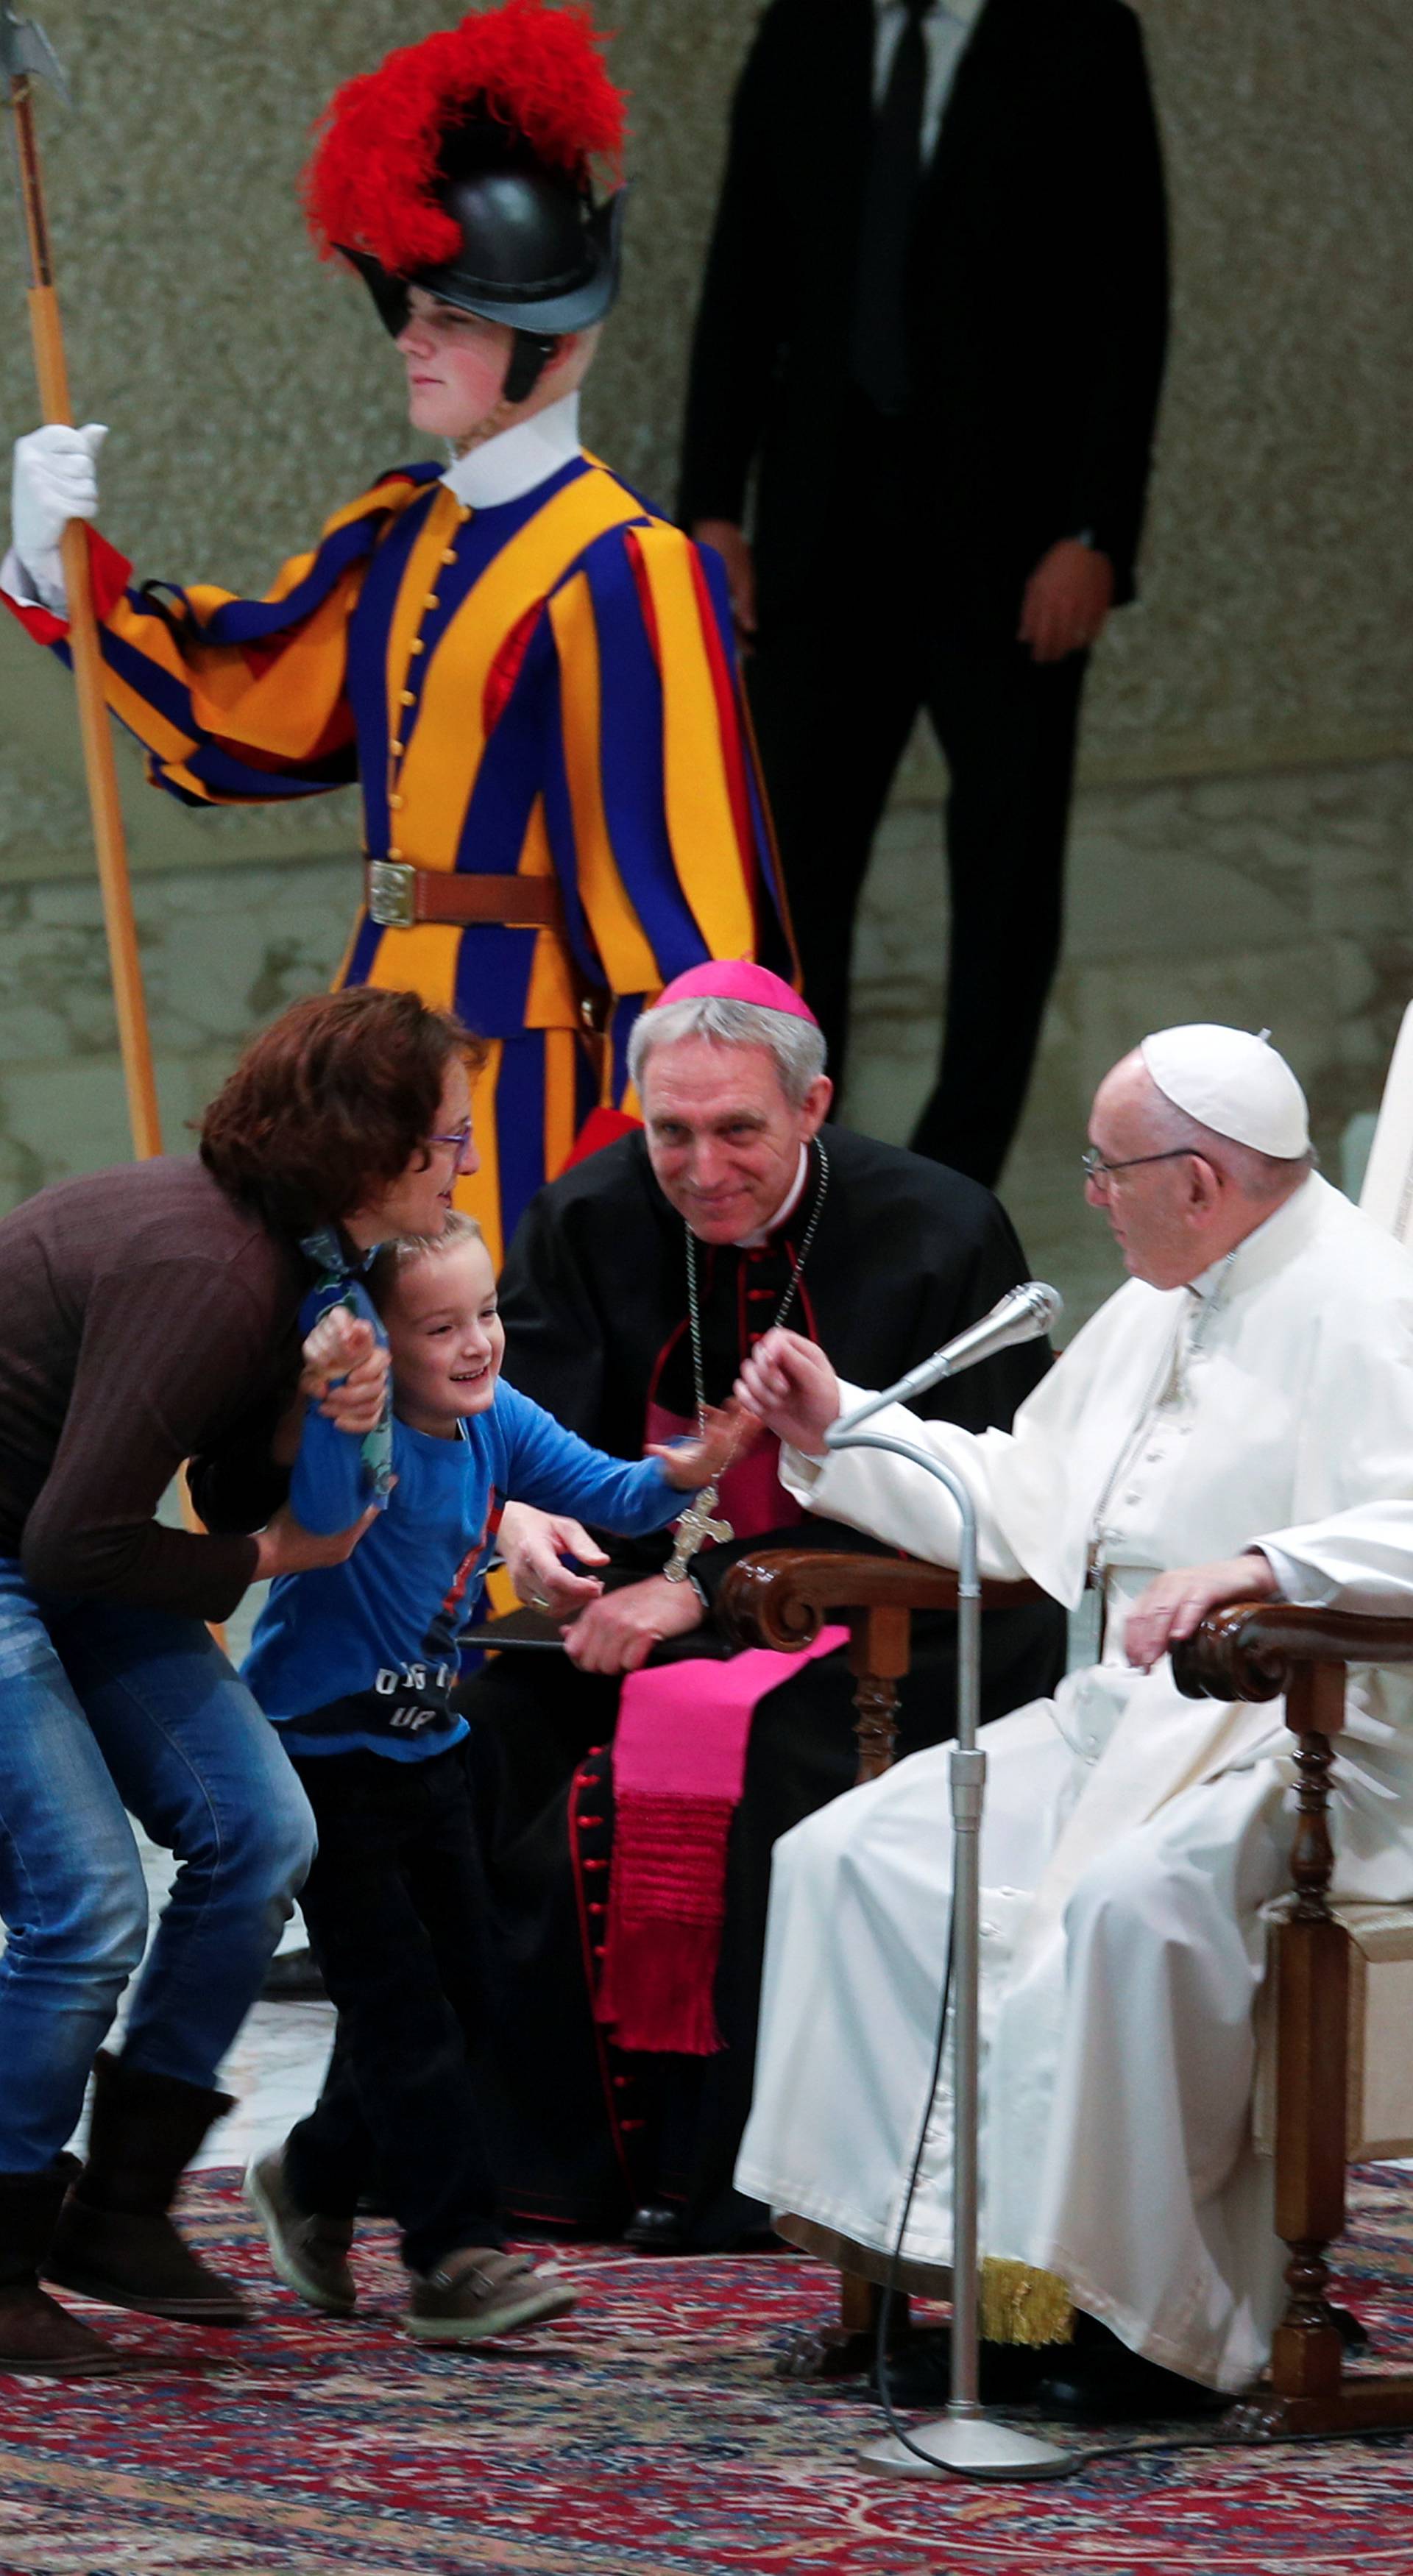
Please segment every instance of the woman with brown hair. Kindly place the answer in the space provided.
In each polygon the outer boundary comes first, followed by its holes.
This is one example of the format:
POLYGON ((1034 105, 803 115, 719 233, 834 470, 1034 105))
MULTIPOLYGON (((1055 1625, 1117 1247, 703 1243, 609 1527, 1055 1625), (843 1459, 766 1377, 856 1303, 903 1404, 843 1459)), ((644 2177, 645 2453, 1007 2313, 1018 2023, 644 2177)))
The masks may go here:
MULTIPOLYGON (((122 2366, 112 2348, 40 2290, 41 2276, 108 2303, 212 2325, 241 2322, 240 2299, 180 2241, 167 2215, 181 2170, 228 2105, 214 2078, 258 1988, 314 1848, 309 1806, 271 1728, 209 1634, 254 1580, 341 1560, 363 1529, 315 1539, 281 1510, 280 1442, 299 1388, 299 1308, 315 1274, 351 1274, 385 1236, 441 1231, 458 1174, 475 1168, 468 1100, 474 1046, 454 1020, 409 994, 363 988, 298 1003, 252 1044, 202 1122, 200 1157, 164 1158, 54 1185, 0 1221, 0 1907, 7 1933, 0 1986, 0 2370, 95 2374, 122 2366), (81 2172, 62 2151, 79 2118, 87 2077, 146 1941, 146 1888, 128 1813, 182 1865, 134 1996, 121 2055, 99 2055, 89 2158, 81 2172), (163 1493, 186 1460, 208 1532, 172 1530, 156 1518, 163 1493)), ((382 1354, 351 1375, 337 1401, 344 1425, 374 1435, 384 1409, 382 1354)))

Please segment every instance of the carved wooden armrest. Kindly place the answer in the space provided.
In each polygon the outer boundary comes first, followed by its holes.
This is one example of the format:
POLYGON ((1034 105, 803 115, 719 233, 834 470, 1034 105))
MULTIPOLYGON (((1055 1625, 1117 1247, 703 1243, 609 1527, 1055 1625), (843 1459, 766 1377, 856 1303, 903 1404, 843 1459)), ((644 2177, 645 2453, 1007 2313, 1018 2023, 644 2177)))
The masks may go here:
POLYGON ((1330 1825, 1331 1780, 1344 1711, 1347 1666, 1413 1663, 1413 1620, 1343 1613, 1276 1600, 1230 1604, 1212 1613, 1172 1652, 1173 1675, 1186 1695, 1264 1702, 1284 1693, 1286 1722, 1296 1739, 1297 1811, 1290 1865, 1294 1902, 1274 1931, 1271 1969, 1278 2029, 1275 2200, 1276 2229, 1288 2247, 1287 2306, 1273 2339, 1270 2386, 1256 2389, 1232 2425, 1264 2437, 1345 2432, 1385 2425, 1413 2426, 1413 2373, 1345 2380, 1339 2322, 1329 2304, 1327 2250, 1344 2232, 1350 2006, 1349 1939, 1328 1901, 1334 1857, 1330 1825))
MULTIPOLYGON (((956 1610, 958 1581, 955 1572, 910 1559, 803 1549, 779 1549, 739 1560, 725 1578, 718 1596, 718 1615, 733 1640, 740 1645, 795 1652, 813 1643, 831 1615, 956 1610)), ((983 1608, 1005 1607, 1048 1598, 1034 1583, 983 1583, 983 1608)))
POLYGON ((1413 1621, 1296 1605, 1278 1599, 1229 1604, 1208 1614, 1190 1639, 1177 1643, 1172 1652, 1172 1674, 1185 1696, 1264 1701, 1292 1691, 1301 1672, 1312 1666, 1379 1665, 1413 1661, 1413 1621))

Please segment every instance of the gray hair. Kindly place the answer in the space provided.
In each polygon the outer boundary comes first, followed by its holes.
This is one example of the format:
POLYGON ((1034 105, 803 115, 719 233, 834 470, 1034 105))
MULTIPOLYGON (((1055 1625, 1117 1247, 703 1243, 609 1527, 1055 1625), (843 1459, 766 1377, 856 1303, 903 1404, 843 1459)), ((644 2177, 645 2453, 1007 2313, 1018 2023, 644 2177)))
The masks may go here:
POLYGON ((700 996, 641 1012, 630 1035, 628 1059, 630 1078, 640 1090, 644 1068, 654 1049, 695 1037, 723 1047, 763 1047, 771 1056, 783 1091, 794 1107, 801 1107, 811 1086, 825 1071, 826 1050, 822 1031, 814 1023, 768 1007, 712 996, 700 996))
POLYGON ((1283 1199, 1318 1163, 1313 1147, 1293 1159, 1277 1157, 1220 1134, 1168 1100, 1150 1077, 1153 1121, 1166 1146, 1190 1149, 1227 1177, 1245 1197, 1262 1206, 1283 1199))
POLYGON ((439 1257, 469 1242, 485 1242, 483 1231, 477 1220, 465 1211, 450 1209, 443 1230, 437 1235, 408 1234, 390 1238, 378 1246, 365 1276, 369 1294, 380 1314, 394 1294, 404 1271, 421 1259, 439 1257))

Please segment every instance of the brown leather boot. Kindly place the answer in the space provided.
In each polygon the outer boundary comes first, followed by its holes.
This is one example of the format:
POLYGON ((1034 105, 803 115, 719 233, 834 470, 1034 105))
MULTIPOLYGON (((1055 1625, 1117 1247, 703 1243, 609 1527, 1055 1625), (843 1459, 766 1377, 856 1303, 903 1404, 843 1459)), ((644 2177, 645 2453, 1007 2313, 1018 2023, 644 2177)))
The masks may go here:
POLYGON ((41 2289, 38 2277, 67 2187, 78 2170, 77 2160, 64 2155, 48 2168, 28 2174, 0 2174, 0 2373, 53 2376, 116 2376, 133 2368, 133 2358, 118 2351, 41 2289))
POLYGON ((233 2284, 202 2262, 180 2238, 168 2214, 183 2170, 214 2121, 234 2106, 231 2096, 127 2065, 126 2061, 101 2051, 95 2063, 95 2091, 87 2162, 64 2203, 43 2270, 46 2279, 102 2302, 178 2321, 233 2326, 248 2321, 248 2311, 233 2284))

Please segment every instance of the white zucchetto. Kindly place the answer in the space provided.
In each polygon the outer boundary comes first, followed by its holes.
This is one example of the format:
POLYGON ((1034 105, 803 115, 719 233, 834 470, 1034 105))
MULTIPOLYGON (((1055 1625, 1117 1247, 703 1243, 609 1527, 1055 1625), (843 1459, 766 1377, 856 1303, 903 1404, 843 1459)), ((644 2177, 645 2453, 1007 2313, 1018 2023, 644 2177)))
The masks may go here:
POLYGON ((1264 1037, 1218 1024, 1189 1024, 1150 1035, 1141 1042, 1139 1053, 1154 1084, 1168 1101, 1217 1134, 1279 1159, 1294 1159, 1308 1152, 1309 1136, 1306 1097, 1288 1064, 1264 1037))

